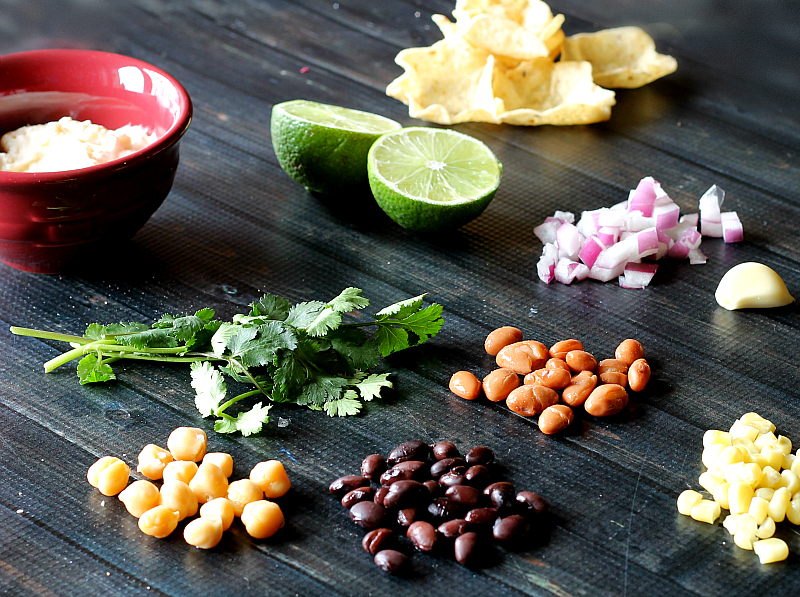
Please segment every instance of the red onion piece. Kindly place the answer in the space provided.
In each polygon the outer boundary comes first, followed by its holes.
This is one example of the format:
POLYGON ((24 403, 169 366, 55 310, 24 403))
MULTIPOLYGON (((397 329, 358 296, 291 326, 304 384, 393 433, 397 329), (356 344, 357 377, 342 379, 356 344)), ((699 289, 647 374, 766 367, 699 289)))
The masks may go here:
POLYGON ((572 262, 577 260, 582 246, 584 242, 584 237, 573 224, 567 223, 563 223, 557 230, 557 244, 560 255, 567 256, 572 262))
POLYGON ((556 232, 558 229, 564 222, 563 220, 553 217, 547 217, 543 223, 533 229, 534 233, 540 240, 544 244, 552 243, 556 241, 556 232))
POLYGON ((594 266, 596 260, 601 251, 606 247, 595 237, 589 237, 584 243, 579 255, 580 260, 590 268, 594 266))
POLYGON ((618 227, 604 226, 598 230, 597 237, 600 242, 605 246, 609 246, 613 244, 619 240, 620 230, 618 227))
POLYGON ((624 269, 623 275, 619 277, 619 285, 625 288, 640 289, 648 286, 655 274, 658 268, 658 264, 644 263, 632 263, 627 265, 624 269))
POLYGON ((544 282, 548 284, 554 279, 555 273, 555 266, 558 259, 558 249, 554 243, 549 243, 544 246, 542 255, 537 264, 537 272, 540 279, 544 282))
POLYGON ((589 268, 583 264, 563 257, 557 262, 554 273, 556 281, 569 285, 575 280, 581 280, 586 278, 589 273, 589 268))
POLYGON ((725 243, 739 242, 743 240, 743 227, 736 212, 724 212, 721 215, 722 236, 725 243))
POLYGON ((707 261, 707 256, 703 251, 698 248, 694 248, 689 251, 689 255, 690 265, 701 264, 705 264, 707 261))
POLYGON ((653 209, 656 199, 656 194, 654 186, 655 180, 651 177, 645 177, 639 183, 633 194, 630 198, 628 204, 628 212, 639 211, 646 217, 650 217, 653 213, 653 209))
POLYGON ((671 203, 666 205, 655 206, 653 211, 656 222, 655 226, 657 230, 664 230, 672 228, 678 224, 680 208, 676 203, 671 203))
POLYGON ((699 202, 701 231, 704 236, 721 237, 722 235, 720 208, 724 199, 724 191, 715 185, 712 185, 701 198, 699 202))
POLYGON ((651 228, 637 233, 635 234, 638 250, 638 257, 641 258, 656 254, 659 248, 657 229, 651 228))

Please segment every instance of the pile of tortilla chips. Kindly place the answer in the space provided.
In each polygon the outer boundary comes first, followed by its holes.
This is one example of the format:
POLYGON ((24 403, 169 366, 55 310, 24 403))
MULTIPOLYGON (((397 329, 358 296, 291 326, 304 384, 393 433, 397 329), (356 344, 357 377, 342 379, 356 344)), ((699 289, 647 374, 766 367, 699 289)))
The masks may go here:
POLYGON ((394 60, 406 71, 387 87, 386 93, 409 105, 409 115, 443 125, 472 121, 526 125, 560 125, 583 124, 607 120, 615 103, 615 93, 603 87, 638 87, 677 70, 675 58, 657 53, 652 38, 638 27, 625 27, 565 38, 562 29, 563 15, 553 15, 548 5, 540 0, 457 0, 453 22, 443 15, 432 15, 445 38, 429 47, 403 49, 394 60))

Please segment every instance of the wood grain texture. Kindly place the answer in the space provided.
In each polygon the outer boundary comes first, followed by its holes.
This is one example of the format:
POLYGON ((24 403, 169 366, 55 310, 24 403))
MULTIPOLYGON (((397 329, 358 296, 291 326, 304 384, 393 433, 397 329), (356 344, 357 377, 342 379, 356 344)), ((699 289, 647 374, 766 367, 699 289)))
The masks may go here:
POLYGON ((563 0, 551 7, 564 15, 567 34, 630 24, 642 26, 679 62, 679 72, 644 88, 619 92, 610 122, 590 126, 522 128, 467 123, 454 128, 485 141, 504 163, 504 178, 495 200, 481 217, 458 231, 433 237, 405 232, 361 198, 311 196, 282 173, 270 147, 269 118, 273 104, 300 97, 367 110, 419 126, 383 89, 402 70, 392 61, 399 49, 440 39, 430 14, 450 14, 451 1, 385 0, 141 0, 98 2, 82 0, 5 0, 0 11, 0 53, 48 47, 96 48, 135 56, 164 68, 184 84, 195 104, 195 118, 181 146, 181 163, 171 196, 136 237, 112 255, 96 255, 88 266, 60 276, 34 276, 0 266, 0 523, 6 534, 0 550, 0 595, 525 595, 582 596, 798 594, 800 541, 795 529, 780 525, 791 552, 787 562, 762 568, 754 554, 737 549, 725 530, 677 515, 674 501, 682 489, 697 488, 702 432, 725 427, 751 409, 773 420, 781 433, 800 443, 797 352, 800 348, 798 308, 730 313, 716 306, 712 293, 727 268, 744 261, 761 261, 779 271, 796 297, 800 292, 800 128, 799 9, 790 3, 764 0, 756 13, 748 2, 649 2, 563 0), (281 459, 293 478, 293 492, 281 501, 288 526, 274 539, 254 542, 239 525, 210 553, 188 548, 178 535, 162 542, 142 535, 116 498, 103 498, 85 482, 85 470, 100 455, 115 454, 132 463, 142 444, 165 442, 170 429, 183 424, 211 427, 194 410, 187 368, 121 365, 117 384, 82 388, 69 367, 44 376, 40 364, 58 353, 56 343, 16 337, 6 331, 11 324, 77 334, 91 321, 140 320, 209 306, 227 318, 267 291, 298 300, 327 299, 348 285, 359 286, 377 307, 424 292, 445 307, 446 326, 430 343, 387 359, 383 369, 394 373, 396 390, 357 418, 337 419, 280 404, 271 412, 289 423, 248 439, 210 435, 213 448, 232 452, 239 477, 260 460, 281 459), (525 552, 499 552, 492 566, 473 572, 445 559, 414 553, 411 578, 391 578, 377 569, 360 546, 362 533, 325 489, 333 478, 356 471, 362 457, 411 438, 492 447, 515 486, 539 492, 551 502, 556 522, 548 544, 525 552), (695 211, 698 198, 711 184, 721 185, 745 226, 745 242, 704 241, 707 265, 665 264, 645 292, 587 281, 569 286, 538 282, 535 266, 541 248, 531 229, 556 209, 579 211, 615 204, 646 174, 658 178, 683 211, 695 211), (481 377, 494 366, 481 347, 489 330, 512 323, 546 344, 576 336, 597 356, 608 357, 622 338, 639 338, 654 368, 653 382, 624 413, 607 421, 579 414, 568 434, 551 438, 501 405, 458 400, 445 388, 452 371, 469 368, 481 377))

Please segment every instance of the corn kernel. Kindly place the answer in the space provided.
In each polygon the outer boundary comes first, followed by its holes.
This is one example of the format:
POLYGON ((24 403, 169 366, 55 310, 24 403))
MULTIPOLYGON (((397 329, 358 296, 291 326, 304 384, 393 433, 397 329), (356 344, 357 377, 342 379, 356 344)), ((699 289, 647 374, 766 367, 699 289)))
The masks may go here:
POLYGON ((726 480, 710 473, 705 472, 700 475, 698 480, 699 484, 707 491, 710 493, 713 493, 714 489, 726 480))
POLYGON ((783 487, 776 489, 775 493, 769 503, 768 509, 770 518, 771 518, 777 523, 782 522, 785 517, 787 509, 790 503, 790 494, 787 488, 783 487))
POLYGON ((720 444, 712 444, 703 450, 701 459, 704 466, 708 469, 712 468, 716 459, 727 446, 720 444))
POLYGON ((792 463, 790 469, 793 472, 799 476, 800 476, 800 458, 796 457, 792 463))
POLYGON ((793 454, 785 454, 782 463, 782 468, 785 469, 791 469, 792 466, 796 458, 797 457, 793 454))
POLYGON ((781 480, 779 484, 780 487, 786 487, 789 491, 790 495, 794 495, 796 493, 800 490, 800 478, 794 473, 790 470, 784 470, 780 472, 781 476, 781 480))
POLYGON ((730 483, 725 482, 716 487, 712 494, 714 499, 721 507, 725 509, 729 509, 728 491, 730 486, 730 483))
POLYGON ((739 514, 747 512, 751 501, 754 496, 754 489, 748 484, 741 481, 731 482, 728 491, 728 501, 731 514, 739 514))
POLYGON ((738 481, 746 483, 753 488, 757 487, 762 477, 762 469, 756 464, 752 463, 746 464, 741 462, 728 465, 724 468, 725 480, 731 483, 738 481))
POLYGON ((724 448, 714 462, 714 468, 718 468, 722 469, 731 464, 739 463, 743 462, 744 458, 742 450, 738 449, 738 446, 729 446, 724 448))
POLYGON ((751 412, 744 415, 738 420, 739 423, 756 428, 759 433, 764 433, 772 431, 774 432, 776 428, 770 421, 762 417, 756 413, 751 412))
POLYGON ((759 429, 753 427, 740 421, 736 421, 730 429, 730 435, 732 440, 742 437, 745 437, 754 442, 759 433, 759 429))
POLYGON ((800 497, 796 497, 791 500, 789 505, 786 510, 786 519, 788 519, 790 523, 796 525, 800 524, 800 497))
POLYGON ((776 528, 775 522, 772 518, 767 517, 764 522, 760 525, 756 531, 756 536, 760 539, 766 539, 773 536, 775 532, 776 528))
POLYGON ((784 453, 778 446, 776 443, 768 443, 761 449, 761 454, 767 458, 768 465, 777 470, 780 469, 783 461, 784 453))
POLYGON ((703 446, 706 447, 713 444, 720 444, 724 446, 728 446, 731 445, 731 440, 730 435, 728 432, 717 430, 708 430, 704 433, 703 440, 703 446))
POLYGON ((751 501, 747 512, 755 519, 757 525, 762 525, 768 516, 768 507, 769 501, 760 497, 755 496, 751 501))
POLYGON ((780 539, 776 538, 770 538, 755 542, 753 546, 754 551, 759 558, 761 564, 765 564, 772 563, 784 560, 788 557, 788 547, 786 543, 780 539))
POLYGON ((767 458, 763 455, 759 453, 750 453, 744 462, 757 464, 762 469, 768 466, 768 462, 767 458))
POLYGON ((757 539, 755 533, 755 532, 750 533, 744 530, 738 530, 734 535, 734 543, 739 547, 746 550, 753 550, 753 541, 757 539))
POLYGON ((768 501, 772 499, 775 490, 772 488, 765 487, 761 487, 756 490, 755 495, 760 498, 768 501))
POLYGON ((748 532, 755 533, 757 526, 755 519, 750 514, 745 513, 743 514, 731 514, 726 517, 723 523, 723 527, 732 535, 741 530, 744 530, 748 532))
POLYGON ((701 502, 702 498, 701 494, 693 490, 685 490, 678 496, 677 503, 677 507, 680 514, 687 515, 691 515, 692 508, 701 502))
POLYGON ((786 455, 791 454, 792 450, 792 443, 790 439, 784 436, 779 435, 777 439, 777 443, 784 453, 786 455))
POLYGON ((760 451, 766 443, 771 442, 777 442, 777 438, 773 432, 759 434, 753 443, 760 451))
POLYGON ((698 504, 693 507, 690 514, 692 518, 698 521, 713 524, 720 515, 721 513, 720 504, 716 502, 708 500, 701 500, 698 504))
POLYGON ((731 445, 736 447, 742 450, 742 449, 748 454, 760 453, 760 448, 756 447, 753 441, 745 437, 733 439, 731 445))
POLYGON ((759 484, 759 487, 774 489, 778 487, 782 478, 779 472, 774 468, 768 465, 762 469, 762 477, 759 484))

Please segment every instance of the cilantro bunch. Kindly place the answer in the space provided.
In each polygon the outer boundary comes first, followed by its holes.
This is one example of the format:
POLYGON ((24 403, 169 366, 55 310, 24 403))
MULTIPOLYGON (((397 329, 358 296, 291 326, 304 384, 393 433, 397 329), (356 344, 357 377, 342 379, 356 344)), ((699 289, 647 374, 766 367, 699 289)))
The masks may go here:
POLYGON ((262 395, 274 402, 292 402, 316 410, 324 410, 330 417, 358 414, 364 402, 379 397, 382 387, 393 387, 386 374, 369 374, 368 370, 378 365, 381 357, 423 342, 437 334, 443 323, 442 306, 435 303, 423 308, 423 295, 399 302, 380 310, 373 320, 343 323, 343 314, 358 311, 370 305, 359 288, 348 287, 330 302, 311 301, 292 304, 284 298, 268 294, 251 304, 249 313, 235 315, 230 322, 215 320, 213 309, 202 309, 193 315, 179 316, 164 315, 150 326, 136 322, 105 325, 94 323, 88 326, 83 337, 15 327, 10 330, 15 334, 70 342, 72 349, 44 364, 46 373, 79 357, 77 372, 81 385, 117 379, 110 364, 121 359, 190 364, 196 407, 203 417, 216 416, 215 430, 220 433, 240 432, 245 436, 259 432, 269 420, 270 405, 258 402, 233 414, 228 410, 244 399, 262 395), (253 389, 229 398, 226 379, 251 385, 253 389), (363 330, 375 326, 374 336, 370 337, 363 330))

